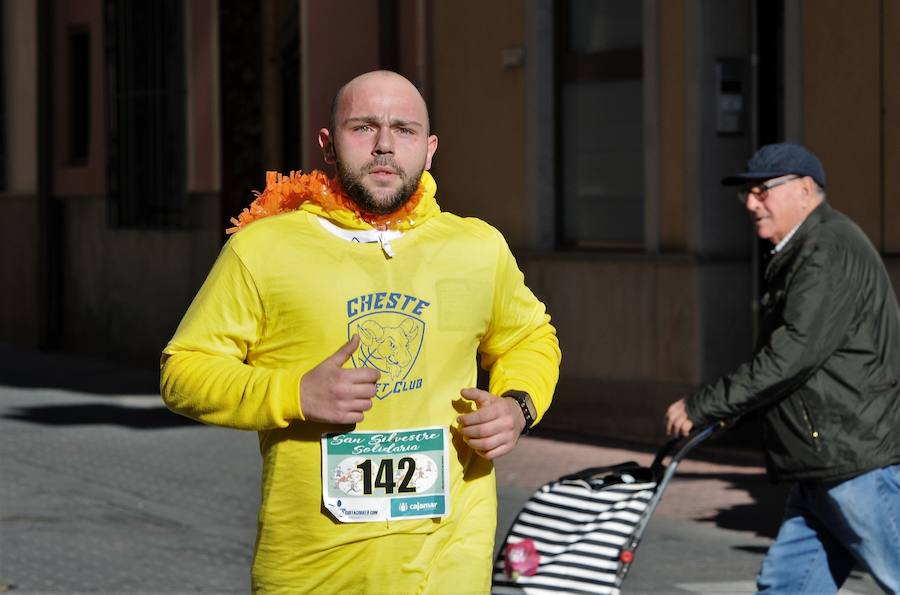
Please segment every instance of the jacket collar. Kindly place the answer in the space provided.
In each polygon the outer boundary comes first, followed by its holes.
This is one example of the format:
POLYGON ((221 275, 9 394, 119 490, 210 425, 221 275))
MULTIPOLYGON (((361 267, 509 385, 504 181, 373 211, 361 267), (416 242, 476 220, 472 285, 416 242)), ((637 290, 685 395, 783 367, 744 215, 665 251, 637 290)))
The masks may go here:
POLYGON ((809 233, 831 214, 832 210, 830 206, 824 199, 802 222, 786 246, 779 252, 773 255, 766 268, 764 277, 768 280, 775 276, 779 270, 780 271, 784 264, 790 261, 809 233))

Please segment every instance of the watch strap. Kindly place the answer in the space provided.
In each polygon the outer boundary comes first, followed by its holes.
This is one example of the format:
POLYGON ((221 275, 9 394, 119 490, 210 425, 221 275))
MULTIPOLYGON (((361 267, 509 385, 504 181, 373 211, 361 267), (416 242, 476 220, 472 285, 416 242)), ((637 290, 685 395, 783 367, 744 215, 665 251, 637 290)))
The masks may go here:
POLYGON ((520 435, 526 435, 530 432, 535 420, 529 408, 528 403, 529 395, 523 391, 511 390, 503 394, 503 397, 509 397, 516 401, 521 410, 525 420, 525 425, 520 435))

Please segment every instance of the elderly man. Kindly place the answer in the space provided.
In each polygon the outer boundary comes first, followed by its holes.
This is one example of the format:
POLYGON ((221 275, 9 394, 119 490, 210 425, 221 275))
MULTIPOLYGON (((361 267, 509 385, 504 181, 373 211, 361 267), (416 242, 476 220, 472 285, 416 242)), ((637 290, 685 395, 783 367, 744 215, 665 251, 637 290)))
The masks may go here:
POLYGON ((896 297, 881 259, 862 231, 852 221, 825 203, 825 172, 819 160, 802 146, 786 143, 763 146, 748 163, 747 171, 722 180, 725 185, 741 185, 738 195, 751 216, 758 236, 775 245, 765 272, 766 291, 761 300, 760 339, 753 359, 725 377, 670 406, 665 417, 669 434, 686 435, 694 426, 760 409, 764 416, 764 441, 769 472, 777 480, 794 481, 780 530, 764 561, 757 581, 761 593, 835 593, 857 563, 866 568, 886 591, 900 593, 900 380, 900 316, 896 297))
POLYGON ((326 161, 337 169, 333 180, 321 173, 269 175, 266 189, 235 222, 234 231, 162 356, 161 392, 170 409, 203 422, 258 432, 263 461, 261 506, 252 575, 255 591, 293 593, 483 593, 489 590, 497 502, 492 459, 509 452, 549 406, 561 361, 557 338, 544 307, 529 290, 501 234, 486 223, 441 212, 435 200, 436 184, 428 172, 439 141, 430 132, 426 103, 411 82, 393 72, 377 71, 354 78, 336 94, 331 125, 318 133, 326 161), (476 389, 476 353, 490 374, 489 391, 476 389))

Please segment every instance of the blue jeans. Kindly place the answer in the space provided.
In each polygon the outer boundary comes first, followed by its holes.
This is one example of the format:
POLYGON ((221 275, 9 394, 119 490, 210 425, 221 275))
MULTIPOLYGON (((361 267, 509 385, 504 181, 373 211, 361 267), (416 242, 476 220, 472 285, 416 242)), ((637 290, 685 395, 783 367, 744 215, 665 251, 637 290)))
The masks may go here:
POLYGON ((889 593, 900 593, 900 465, 892 465, 840 482, 801 482, 793 486, 787 500, 785 517, 776 539, 764 559, 757 581, 759 593, 836 593, 857 562, 870 573, 879 585, 889 593))

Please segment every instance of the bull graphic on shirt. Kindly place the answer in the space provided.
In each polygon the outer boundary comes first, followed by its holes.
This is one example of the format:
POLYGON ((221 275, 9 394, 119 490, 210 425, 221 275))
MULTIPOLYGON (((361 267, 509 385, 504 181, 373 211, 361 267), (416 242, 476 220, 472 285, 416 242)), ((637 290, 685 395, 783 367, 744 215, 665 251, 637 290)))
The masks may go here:
POLYGON ((358 325, 358 330, 362 345, 367 351, 366 359, 384 372, 388 372, 392 380, 399 380, 404 369, 411 361, 413 357, 410 348, 419 331, 413 319, 408 318, 396 326, 385 327, 374 320, 368 320, 358 325))
POLYGON ((348 324, 348 332, 351 337, 355 332, 360 338, 360 345, 353 357, 353 362, 356 367, 368 367, 381 371, 381 376, 376 386, 378 398, 383 399, 390 395, 401 393, 420 388, 423 384, 420 377, 410 378, 410 374, 421 350, 425 328, 424 322, 416 317, 397 312, 378 312, 359 317, 348 324))

